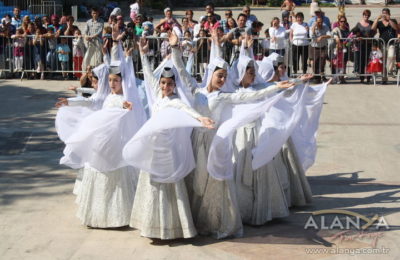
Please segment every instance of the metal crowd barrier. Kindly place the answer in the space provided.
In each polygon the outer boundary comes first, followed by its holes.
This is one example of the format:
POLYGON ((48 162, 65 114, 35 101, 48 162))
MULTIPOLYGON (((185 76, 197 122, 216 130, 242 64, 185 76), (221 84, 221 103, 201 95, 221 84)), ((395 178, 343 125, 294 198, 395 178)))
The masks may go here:
POLYGON ((386 67, 387 74, 395 76, 396 78, 397 87, 400 87, 400 39, 398 38, 393 38, 388 41, 386 51, 387 49, 386 56, 386 57, 384 61, 384 67, 386 67))
MULTIPOLYGON (((254 38, 253 47, 253 52, 256 60, 260 60, 271 53, 276 52, 284 55, 290 77, 295 77, 303 73, 311 73, 321 77, 333 77, 372 78, 375 84, 377 78, 385 78, 392 73, 393 68, 397 70, 397 85, 400 85, 400 77, 397 64, 396 56, 400 65, 400 39, 392 39, 386 44, 380 38, 351 38, 341 39, 343 48, 339 48, 333 39, 329 39, 325 45, 319 47, 313 44, 314 39, 308 38, 308 45, 298 46, 288 40, 284 40, 284 49, 273 49, 269 38, 254 38), (372 72, 367 71, 371 50, 376 44, 382 54, 382 71, 372 72)), ((72 41, 74 36, 62 36, 58 38, 38 37, 31 35, 25 38, 0 38, 0 71, 10 73, 21 72, 21 77, 30 73, 48 74, 55 73, 78 77, 86 70, 83 63, 83 57, 76 57, 72 55, 73 48, 72 41), (57 51, 57 44, 61 43, 61 38, 67 38, 67 44, 70 50, 67 61, 60 61, 60 55, 57 51)), ((186 42, 182 38, 181 42, 184 61, 192 75, 201 78, 204 74, 209 61, 210 49, 210 38, 200 38, 196 41, 186 42)), ((168 43, 166 38, 151 36, 147 38, 149 42, 149 51, 147 55, 153 70, 162 62, 163 58, 171 53, 168 43)), ((137 76, 142 78, 142 67, 138 48, 136 42, 137 38, 124 40, 123 44, 126 49, 133 48, 132 58, 137 76)), ((230 65, 238 56, 239 47, 229 43, 223 43, 222 48, 223 57, 230 65)), ((101 41, 90 43, 85 42, 86 47, 93 45, 97 48, 95 52, 101 52, 102 43, 101 41)), ((101 59, 94 62, 101 65, 101 59)))

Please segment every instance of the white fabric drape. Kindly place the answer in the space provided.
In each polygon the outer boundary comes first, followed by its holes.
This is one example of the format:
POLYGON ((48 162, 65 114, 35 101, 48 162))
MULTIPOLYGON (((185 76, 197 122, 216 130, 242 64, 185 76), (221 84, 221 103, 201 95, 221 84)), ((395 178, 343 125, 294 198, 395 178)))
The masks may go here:
POLYGON ((306 93, 308 87, 304 85, 300 85, 295 88, 291 96, 280 99, 263 117, 259 133, 257 146, 253 150, 253 157, 252 166, 254 170, 259 168, 271 161, 276 154, 277 154, 291 134, 299 121, 302 115, 306 93))
MULTIPOLYGON (((265 100, 256 103, 248 104, 242 104, 236 105, 232 108, 226 107, 232 110, 230 113, 232 117, 224 121, 219 127, 210 147, 210 151, 208 157, 207 169, 211 176, 220 180, 233 178, 233 169, 232 160, 233 150, 232 137, 236 129, 257 119, 272 107, 277 102, 282 98, 284 92, 281 92, 265 100)), ((228 114, 225 109, 224 114, 228 114)))
POLYGON ((173 108, 166 108, 156 113, 152 117, 127 144, 123 151, 124 158, 132 165, 151 174, 152 180, 163 183, 171 183, 179 181, 187 175, 195 166, 192 147, 190 141, 191 127, 201 127, 200 122, 193 118, 183 111, 173 108))
POLYGON ((294 144, 302 167, 305 172, 314 164, 317 150, 316 137, 319 124, 320 115, 322 110, 324 100, 324 96, 326 92, 327 87, 326 83, 315 86, 309 87, 308 88, 305 99, 305 105, 303 108, 303 112, 298 124, 292 134, 292 140, 294 144))

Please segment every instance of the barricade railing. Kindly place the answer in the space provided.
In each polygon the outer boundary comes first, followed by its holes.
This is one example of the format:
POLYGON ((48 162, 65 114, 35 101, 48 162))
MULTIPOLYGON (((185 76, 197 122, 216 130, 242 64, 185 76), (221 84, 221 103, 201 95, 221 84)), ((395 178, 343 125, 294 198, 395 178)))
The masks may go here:
MULTIPOLYGON (((295 77, 305 72, 314 74, 321 77, 333 77, 337 79, 344 76, 356 78, 361 77, 374 79, 388 76, 387 67, 398 69, 395 56, 400 60, 399 39, 392 39, 386 45, 382 39, 376 38, 351 38, 341 39, 339 46, 334 39, 328 39, 325 44, 315 45, 315 39, 307 38, 308 44, 302 46, 296 42, 291 42, 287 38, 278 43, 272 43, 272 38, 253 38, 253 52, 256 60, 260 60, 274 51, 284 56, 290 77, 295 77), (369 70, 370 59, 373 47, 377 46, 382 54, 382 70, 369 70)), ((95 49, 92 56, 99 52, 102 58, 101 49, 104 43, 101 39, 88 42, 82 39, 87 49, 80 55, 73 55, 73 41, 77 41, 74 36, 61 36, 57 38, 46 34, 41 36, 30 35, 26 37, 0 38, 0 71, 11 72, 21 72, 21 77, 31 73, 47 74, 56 73, 65 77, 70 76, 78 77, 87 70, 84 60, 84 55, 90 48, 95 49), (65 56, 57 49, 64 40, 69 48, 69 53, 65 56)), ((204 75, 209 59, 211 43, 210 38, 200 38, 196 40, 187 41, 181 38, 181 46, 183 54, 183 60, 191 74, 199 78, 204 75)), ((149 51, 147 54, 153 71, 162 62, 163 58, 171 53, 167 38, 150 36, 146 38, 149 43, 149 51)), ((133 48, 132 59, 137 76, 142 78, 142 66, 137 43, 138 37, 124 39, 123 44, 125 49, 133 48)), ((239 47, 227 42, 221 45, 223 58, 230 64, 238 57, 239 47)), ((99 58, 95 63, 100 64, 103 60, 99 58)), ((112 48, 110 39, 108 48, 112 48)))
POLYGON ((400 87, 400 39, 398 38, 393 38, 388 41, 386 49, 386 56, 384 60, 384 66, 386 70, 387 76, 395 76, 396 78, 396 82, 398 87, 400 87))
POLYGON ((361 80, 373 78, 374 82, 377 77, 385 78, 385 69, 382 63, 375 66, 371 63, 370 56, 373 45, 381 53, 380 60, 385 60, 386 46, 383 40, 379 38, 343 38, 338 41, 333 37, 322 42, 317 42, 316 39, 308 38, 289 42, 290 49, 288 63, 291 77, 295 77, 304 73, 312 73, 317 76, 323 77, 325 76, 334 77, 335 81, 344 82, 344 77, 355 78, 360 77, 361 80))

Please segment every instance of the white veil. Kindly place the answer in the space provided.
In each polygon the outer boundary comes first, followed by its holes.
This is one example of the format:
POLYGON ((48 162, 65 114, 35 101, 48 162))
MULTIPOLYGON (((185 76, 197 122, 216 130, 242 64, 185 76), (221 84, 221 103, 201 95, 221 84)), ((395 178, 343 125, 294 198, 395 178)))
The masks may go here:
MULTIPOLYGON (((187 175, 195 166, 192 146, 190 136, 193 127, 200 127, 201 125, 199 121, 193 118, 183 111, 173 108, 166 108, 152 115, 139 131, 125 146, 123 150, 123 154, 125 161, 134 166, 149 173, 153 181, 164 183, 170 183, 179 181, 187 175)), ((188 105, 192 104, 192 95, 188 92, 186 87, 182 86, 182 82, 171 60, 164 60, 154 72, 154 76, 157 80, 152 84, 158 84, 165 67, 171 68, 175 76, 176 90, 177 94, 182 101, 188 105)), ((156 93, 154 93, 155 86, 151 86, 150 80, 145 79, 146 85, 146 91, 148 96, 148 100, 152 100, 153 106, 157 99, 156 93)))
MULTIPOLYGON (((78 126, 76 132, 65 141, 64 157, 60 159, 60 163, 75 168, 82 168, 85 163, 89 163, 91 167, 104 172, 110 171, 129 165, 122 159, 122 150, 127 141, 137 132, 146 119, 146 115, 140 102, 135 82, 133 67, 131 64, 125 62, 122 51, 121 46, 118 46, 119 49, 120 67, 122 78, 122 86, 125 100, 133 103, 133 107, 132 111, 120 108, 104 108, 91 114, 78 126)), ((115 61, 110 64, 115 64, 115 61)))

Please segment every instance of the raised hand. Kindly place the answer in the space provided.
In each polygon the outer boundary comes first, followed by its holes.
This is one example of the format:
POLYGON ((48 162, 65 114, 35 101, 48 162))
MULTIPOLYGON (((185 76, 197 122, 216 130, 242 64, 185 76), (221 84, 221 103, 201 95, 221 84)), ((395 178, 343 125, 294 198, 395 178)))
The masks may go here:
POLYGON ((145 37, 141 37, 139 40, 139 51, 144 54, 148 52, 148 48, 149 48, 147 39, 145 37))
POLYGON ((174 31, 170 33, 169 32, 168 37, 170 46, 177 46, 179 41, 178 37, 174 31))
POLYGON ((132 110, 133 106, 133 103, 128 101, 124 101, 123 104, 123 108, 125 109, 132 110))
POLYGON ((210 129, 214 129, 214 126, 215 122, 211 119, 207 117, 198 117, 200 118, 196 118, 202 123, 202 126, 207 128, 210 129))
POLYGON ((58 108, 63 107, 61 106, 66 106, 68 105, 68 101, 67 98, 58 98, 58 102, 56 102, 55 107, 58 108))

